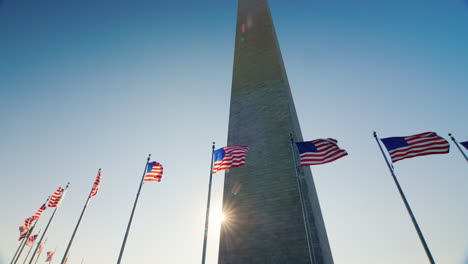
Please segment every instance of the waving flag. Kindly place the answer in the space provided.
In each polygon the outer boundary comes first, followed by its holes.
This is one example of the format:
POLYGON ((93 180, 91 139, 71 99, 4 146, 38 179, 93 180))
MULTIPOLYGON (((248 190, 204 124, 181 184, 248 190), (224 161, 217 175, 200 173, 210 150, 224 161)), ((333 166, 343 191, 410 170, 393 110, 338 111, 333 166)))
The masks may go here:
POLYGON ((38 235, 37 233, 36 235, 30 236, 26 242, 26 246, 32 247, 32 246, 34 243, 38 235))
POLYGON ((222 170, 228 170, 232 167, 239 167, 245 165, 246 161, 246 158, 249 148, 248 146, 242 146, 234 145, 232 146, 227 146, 214 151, 214 164, 213 173, 222 170))
POLYGON ((300 165, 302 166, 319 165, 331 162, 348 155, 348 154, 344 149, 340 149, 337 144, 337 140, 330 138, 325 139, 318 139, 306 142, 296 142, 297 147, 299 151, 300 157, 300 165))
POLYGON ((24 224, 20 226, 19 229, 20 234, 19 241, 20 241, 26 237, 28 233, 29 229, 28 226, 27 228, 24 224))
POLYGON ((32 217, 30 217, 26 219, 25 218, 24 225, 29 231, 30 227, 31 229, 32 223, 35 219, 33 215, 32 217))
POLYGON ((36 253, 36 254, 40 254, 41 253, 43 248, 45 244, 45 242, 41 242, 41 244, 40 244, 36 253))
POLYGON ((155 181, 160 182, 163 174, 163 166, 159 163, 155 161, 148 163, 147 172, 144 178, 144 182, 151 181, 155 181))
POLYGON ((47 255, 46 261, 44 262, 51 262, 52 260, 52 258, 55 252, 54 251, 50 251, 46 253, 47 255))
POLYGON ((33 217, 35 219, 39 219, 42 214, 43 211, 46 210, 47 206, 46 208, 46 204, 43 204, 37 211, 33 217))
POLYGON ((19 241, 20 241, 29 235, 30 233, 29 234, 32 224, 32 222, 36 219, 32 216, 28 218, 24 220, 24 222, 19 228, 20 234, 19 241))
POLYGON ((101 169, 99 169, 95 180, 93 184, 93 186, 90 196, 91 197, 95 196, 97 194, 101 181, 101 169))
POLYGON ((51 197, 48 204, 48 207, 58 207, 63 196, 64 190, 60 186, 54 193, 51 197))
POLYGON ((446 140, 439 136, 434 132, 427 132, 419 134, 403 137, 395 137, 385 138, 381 139, 388 151, 393 163, 407 158, 412 158, 417 156, 421 156, 435 154, 445 154, 449 152, 449 144, 446 140))

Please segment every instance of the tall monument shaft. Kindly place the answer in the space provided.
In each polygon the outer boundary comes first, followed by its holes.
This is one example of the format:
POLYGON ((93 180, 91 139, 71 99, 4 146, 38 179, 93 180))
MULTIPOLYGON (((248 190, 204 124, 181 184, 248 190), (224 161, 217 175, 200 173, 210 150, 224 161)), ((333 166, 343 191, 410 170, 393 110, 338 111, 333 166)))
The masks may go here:
POLYGON ((244 145, 250 147, 246 165, 226 172, 224 190, 223 209, 226 219, 222 226, 219 253, 219 263, 226 264, 295 263, 333 264, 333 260, 312 176, 309 167, 300 169, 307 213, 308 217, 304 218, 295 171, 296 167, 292 154, 297 156, 296 151, 292 149, 288 134, 293 133, 296 141, 303 141, 300 128, 267 0, 239 0, 238 7, 229 127, 228 145, 244 145), (311 231, 312 249, 309 251, 304 219, 308 220, 311 231))

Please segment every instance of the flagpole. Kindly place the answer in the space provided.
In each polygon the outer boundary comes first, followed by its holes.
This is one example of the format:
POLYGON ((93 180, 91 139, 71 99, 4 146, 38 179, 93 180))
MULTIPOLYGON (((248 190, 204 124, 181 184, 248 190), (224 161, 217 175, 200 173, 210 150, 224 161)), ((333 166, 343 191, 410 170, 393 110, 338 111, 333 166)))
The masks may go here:
POLYGON ((149 154, 142 177, 139 187, 138 192, 137 192, 133 208, 131 214, 126 231, 124 238, 119 255, 119 257, 117 263, 118 264, 122 263, 121 262, 127 239, 131 225, 133 217, 138 200, 146 172, 151 155, 152 154, 149 154))
MULTIPOLYGON (((83 216, 86 210, 89 203, 89 201, 91 197, 91 195, 94 189, 94 183, 89 194, 86 202, 80 216, 72 235, 65 252, 62 259, 61 264, 64 264, 65 260, 66 261, 68 253, 70 249, 72 243, 83 216)), ((99 170, 98 174, 100 174, 101 168, 99 168, 99 170)))
POLYGON ((306 232, 307 243, 308 243, 309 256, 311 263, 316 263, 315 255, 313 249, 313 242, 312 240, 310 228, 308 214, 304 199, 304 197, 302 191, 302 185, 301 180, 299 174, 299 166, 296 164, 298 163, 295 155, 294 154, 294 139, 292 133, 289 134, 290 137, 292 156, 294 163, 296 177, 298 188, 300 199, 303 216, 304 223, 306 232))
MULTIPOLYGON (((33 247, 35 241, 34 241, 29 250, 23 262, 23 264, 25 264, 26 261, 33 247)), ((41 231, 40 229, 37 235, 39 235, 41 231)), ((37 220, 36 221, 37 223, 37 220)), ((29 241, 29 238, 28 239, 29 241)))
POLYGON ((19 241, 21 241, 18 247, 16 252, 15 252, 14 256, 11 261, 10 264, 13 264, 15 260, 17 257, 18 252, 19 252, 22 247, 23 243, 25 243, 25 238, 27 237, 23 237, 23 239, 19 241))
POLYGON ((34 224, 27 232, 27 234, 24 239, 24 243, 22 245, 20 250, 13 263, 14 264, 16 264, 19 259, 26 244, 26 243, 28 240, 30 236, 36 225, 37 221, 36 219, 34 223, 34 224))
MULTIPOLYGON (((37 259, 36 257, 36 259, 35 264, 37 264, 38 258, 39 260, 41 253, 42 255, 43 249, 42 247, 40 254, 39 252, 37 259)), ((44 247, 47 241, 47 237, 44 242, 44 246, 43 244, 44 247)), ((36 253, 31 257, 34 259, 36 253)))
POLYGON ((374 136, 383 156, 391 173, 392 176, 397 187, 401 197, 410 216, 414 226, 418 234, 420 240, 423 245, 425 251, 430 263, 435 264, 435 262, 430 251, 428 246, 420 229, 416 219, 411 209, 407 200, 399 183, 394 172, 393 168, 387 158, 385 154, 377 136, 376 132, 374 132, 374 136))
MULTIPOLYGON (((10 263, 11 264, 13 264, 14 261, 17 256, 18 253, 24 241, 25 244, 25 239, 24 237, 22 241, 21 239, 21 242, 13 258, 10 263)), ((46 200, 45 204, 47 204, 48 200, 49 202, 50 197, 50 195, 46 200)), ((37 219, 35 223, 39 220, 37 219)))
POLYGON ((210 205, 211 193, 212 180, 213 170, 213 161, 215 145, 215 142, 213 142, 212 148, 211 165, 210 172, 209 185, 208 192, 207 205, 205 222, 204 237, 203 249, 202 258, 202 264, 205 264, 206 254, 207 239, 208 235, 209 221, 210 205))
POLYGON ((452 135, 450 132, 449 134, 448 134, 457 147, 460 151, 464 157, 467 162, 468 162, 468 158, 466 154, 463 152, 458 143, 452 135))
POLYGON ((43 233, 43 234, 38 242, 38 243, 34 251, 34 253, 29 262, 29 264, 31 264, 37 251, 40 244, 47 233, 49 227, 59 207, 61 202, 64 198, 67 190, 70 184, 69 182, 68 182, 63 192, 63 193, 62 197, 61 197, 58 205, 56 206, 54 211, 43 233))

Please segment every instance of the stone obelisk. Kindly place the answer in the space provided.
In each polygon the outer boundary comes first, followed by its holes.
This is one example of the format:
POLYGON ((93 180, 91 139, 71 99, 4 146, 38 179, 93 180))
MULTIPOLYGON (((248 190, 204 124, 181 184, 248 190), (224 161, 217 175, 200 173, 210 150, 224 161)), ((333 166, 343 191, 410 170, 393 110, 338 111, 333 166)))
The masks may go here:
POLYGON ((294 264, 310 263, 317 264, 332 264, 333 260, 319 203, 310 169, 305 166, 298 171, 301 176, 306 209, 308 217, 304 217, 296 177, 296 165, 292 155, 297 155, 296 150, 292 148, 289 135, 293 134, 295 141, 302 141, 302 135, 267 0, 239 0, 236 30, 235 50, 229 123, 228 145, 244 145, 250 147, 246 165, 226 172, 223 201, 223 211, 226 220, 222 223, 218 264, 259 264, 263 263, 294 264), (305 226, 305 218, 309 221, 311 243, 308 243, 305 226))

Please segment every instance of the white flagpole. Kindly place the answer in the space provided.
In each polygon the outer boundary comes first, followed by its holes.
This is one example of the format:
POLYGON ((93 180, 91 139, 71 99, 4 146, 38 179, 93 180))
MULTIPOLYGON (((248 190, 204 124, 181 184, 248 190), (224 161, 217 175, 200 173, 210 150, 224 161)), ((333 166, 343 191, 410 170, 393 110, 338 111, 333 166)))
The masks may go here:
MULTIPOLYGON (((36 259, 35 264, 37 264, 38 259, 39 260, 41 253, 42 255, 43 249, 42 247, 41 250, 38 255, 36 259)), ((46 238, 43 244, 43 248, 47 242, 47 238, 46 238)), ((35 255, 35 254, 31 257, 34 259, 35 255)))
POLYGON ((202 258, 202 264, 205 264, 206 253, 207 241, 208 234, 209 220, 210 207, 211 191, 212 182, 213 166, 214 148, 215 150, 215 142, 213 142, 212 149, 211 163, 210 174, 208 192, 207 205, 205 222, 204 237, 203 249, 202 258))
POLYGON ((416 230, 420 240, 423 246, 427 256, 431 264, 435 264, 435 262, 430 251, 428 246, 420 229, 416 219, 411 209, 407 200, 399 183, 394 172, 393 168, 387 158, 385 154, 377 136, 376 132, 374 132, 374 136, 378 145, 387 164, 393 178, 401 197, 410 216, 414 226, 416 230))
POLYGON ((315 256, 313 248, 313 243, 311 235, 309 220, 308 216, 308 212, 305 204, 304 197, 302 190, 302 186, 301 179, 299 175, 299 168, 297 160, 295 154, 295 149, 297 149, 293 146, 295 145, 294 138, 292 134, 290 134, 290 136, 292 156, 294 163, 296 177, 300 199, 303 216, 303 218, 305 226, 307 242, 308 244, 309 256, 311 263, 315 264, 316 262, 315 256))
POLYGON ((141 181, 139 187, 135 200, 133 208, 131 214, 126 231, 124 238, 119 255, 119 257, 117 263, 118 264, 120 264, 122 259, 123 254, 128 236, 131 225, 136 207, 144 179, 148 165, 151 155, 152 154, 149 154, 145 167, 141 181))
POLYGON ((32 264, 32 262, 40 245, 40 244, 47 233, 49 227, 59 207, 65 196, 67 190, 70 184, 71 183, 67 183, 67 184, 60 199, 59 204, 56 206, 54 211, 43 233, 39 241, 29 262, 29 264, 32 264))
MULTIPOLYGON (((93 185, 89 194, 86 202, 80 216, 72 235, 62 259, 61 264, 64 264, 67 259, 69 251, 73 241, 78 228, 81 222, 83 216, 89 203, 89 201, 91 197, 91 195, 94 189, 94 183, 93 181, 93 185)), ((101 168, 99 168, 98 175, 100 175, 101 168)))

